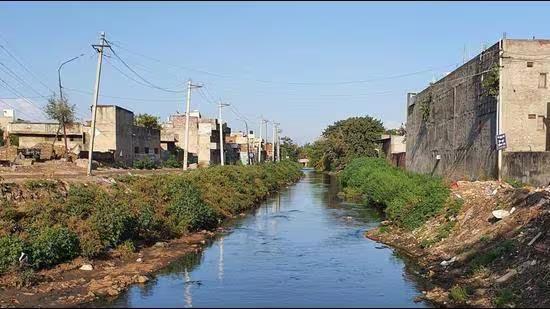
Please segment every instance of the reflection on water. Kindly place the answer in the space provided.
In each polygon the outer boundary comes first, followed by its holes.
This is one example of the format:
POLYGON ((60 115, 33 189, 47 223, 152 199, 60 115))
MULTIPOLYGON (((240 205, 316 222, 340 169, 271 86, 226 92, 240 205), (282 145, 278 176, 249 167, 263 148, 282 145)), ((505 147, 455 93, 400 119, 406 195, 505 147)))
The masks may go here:
POLYGON ((99 305, 122 307, 284 307, 352 307, 379 306, 422 307, 426 304, 412 302, 418 291, 413 280, 405 273, 403 260, 391 249, 364 238, 364 232, 378 224, 380 218, 377 212, 362 206, 343 202, 337 198, 338 182, 332 177, 307 171, 305 177, 297 184, 270 198, 249 216, 235 223, 233 231, 216 239, 204 252, 188 255, 159 272, 155 279, 142 286, 135 286, 113 302, 99 305))

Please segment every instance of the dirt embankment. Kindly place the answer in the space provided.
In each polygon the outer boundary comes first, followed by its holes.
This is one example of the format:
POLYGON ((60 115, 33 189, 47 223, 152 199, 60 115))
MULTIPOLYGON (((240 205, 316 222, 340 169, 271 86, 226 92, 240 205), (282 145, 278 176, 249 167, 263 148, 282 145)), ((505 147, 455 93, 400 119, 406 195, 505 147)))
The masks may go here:
POLYGON ((419 274, 432 284, 420 297, 442 306, 509 307, 517 306, 538 307, 550 307, 550 239, 548 231, 550 227, 550 188, 526 188, 516 189, 507 184, 493 181, 481 182, 460 182, 452 184, 452 194, 463 202, 460 208, 448 209, 419 228, 411 232, 400 229, 387 222, 382 226, 367 233, 367 237, 401 249, 415 258, 421 267, 419 274), (497 219, 494 214, 498 216, 505 214, 503 218, 497 219))
POLYGON ((174 240, 163 242, 158 242, 153 246, 143 248, 135 253, 123 254, 112 252, 106 256, 92 261, 78 258, 68 263, 61 264, 52 269, 44 270, 35 273, 31 286, 19 286, 22 279, 20 274, 7 275, 0 278, 0 307, 69 307, 103 298, 107 299, 115 297, 128 288, 132 284, 142 284, 147 282, 151 274, 163 268, 187 254, 201 250, 214 235, 214 232, 202 231, 174 240), (85 270, 79 269, 84 265, 91 265, 93 270, 85 270))

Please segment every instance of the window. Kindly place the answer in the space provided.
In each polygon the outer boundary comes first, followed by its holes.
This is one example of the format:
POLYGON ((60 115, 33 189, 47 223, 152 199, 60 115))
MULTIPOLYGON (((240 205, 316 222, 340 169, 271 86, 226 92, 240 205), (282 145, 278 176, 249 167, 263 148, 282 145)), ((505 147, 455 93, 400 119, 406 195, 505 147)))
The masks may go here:
POLYGON ((58 136, 57 139, 58 141, 62 141, 62 136, 58 136))
POLYGON ((527 67, 533 67, 533 62, 528 61, 527 63, 527 67))
POLYGON ((538 87, 541 88, 547 88, 547 73, 540 73, 539 78, 539 83, 538 87))
POLYGON ((74 137, 70 137, 69 139, 70 141, 74 141, 74 137))
POLYGON ((154 148, 154 153, 157 154, 158 154, 159 151, 158 148, 154 148))
POLYGON ((528 114, 528 119, 536 119, 536 114, 528 114))
POLYGON ((149 152, 149 148, 148 147, 144 147, 144 153, 148 154, 149 152))
POLYGON ((136 146, 134 149, 134 153, 137 153, 135 154, 139 153, 139 147, 136 146))

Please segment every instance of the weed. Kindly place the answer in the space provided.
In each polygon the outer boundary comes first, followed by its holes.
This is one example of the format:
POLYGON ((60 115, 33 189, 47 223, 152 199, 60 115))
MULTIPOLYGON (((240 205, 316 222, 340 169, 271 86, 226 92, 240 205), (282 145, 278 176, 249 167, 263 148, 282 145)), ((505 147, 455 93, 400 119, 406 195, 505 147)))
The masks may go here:
POLYGON ((42 188, 47 190, 54 189, 55 189, 57 185, 55 181, 43 180, 26 180, 24 184, 27 189, 32 190, 40 189, 42 188))
POLYGON ((381 205, 389 219, 408 230, 414 229, 420 226, 443 209, 450 192, 441 179, 425 175, 409 173, 390 165, 383 159, 366 157, 353 160, 344 170, 341 175, 342 185, 346 188, 350 188, 360 191, 365 198, 364 202, 368 204, 381 205))
POLYGON ((516 296, 512 291, 511 289, 506 288, 497 291, 496 296, 494 300, 494 305, 499 308, 507 307, 512 306, 516 298, 516 296))
POLYGON ((35 268, 49 267, 68 260, 78 255, 79 251, 79 244, 77 235, 63 227, 45 227, 34 235, 33 235, 30 246, 30 263, 35 268))
POLYGON ((157 168, 157 163, 152 160, 148 157, 145 157, 145 158, 141 160, 137 160, 133 162, 133 167, 137 169, 148 169, 148 170, 157 168))
POLYGON ((458 303, 465 303, 468 298, 468 294, 466 289, 465 288, 458 285, 454 285, 450 290, 450 291, 449 295, 451 299, 458 303))
POLYGON ((481 266, 486 266, 490 264, 495 260, 500 257, 501 257, 505 254, 512 252, 515 246, 512 240, 505 240, 487 252, 481 253, 475 256, 470 262, 471 269, 473 270, 481 266))
POLYGON ((34 269, 30 268, 26 268, 18 273, 18 275, 16 278, 16 286, 17 288, 28 287, 35 285, 39 280, 39 278, 34 269))
POLYGON ((8 236, 0 237, 0 274, 6 272, 9 268, 17 263, 20 255, 23 250, 23 241, 15 236, 12 235, 8 236))
POLYGON ((526 186, 526 184, 517 179, 512 178, 508 178, 508 179, 504 180, 513 187, 516 188, 522 188, 526 186))
POLYGON ((117 246, 116 251, 120 254, 123 259, 127 259, 133 256, 134 253, 136 249, 134 244, 133 241, 129 240, 127 240, 117 246))

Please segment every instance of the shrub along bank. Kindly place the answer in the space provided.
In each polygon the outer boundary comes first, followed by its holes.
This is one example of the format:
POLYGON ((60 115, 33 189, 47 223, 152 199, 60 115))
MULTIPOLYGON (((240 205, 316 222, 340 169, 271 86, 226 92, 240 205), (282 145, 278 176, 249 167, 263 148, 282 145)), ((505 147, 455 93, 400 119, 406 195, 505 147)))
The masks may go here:
POLYGON ((287 161, 278 163, 266 163, 259 166, 216 166, 175 175, 127 176, 118 177, 111 185, 93 184, 70 184, 47 181, 30 181, 20 186, 12 184, 3 187, 0 203, 0 274, 16 268, 19 263, 18 259, 23 251, 28 255, 28 265, 35 269, 50 267, 79 256, 91 258, 97 257, 118 246, 133 247, 134 243, 152 243, 159 240, 173 238, 198 230, 215 228, 222 220, 254 207, 270 193, 300 178, 302 174, 297 163, 287 161), (14 198, 18 193, 20 198, 14 198))
POLYGON ((407 172, 390 165, 383 159, 365 157, 353 160, 341 173, 341 181, 347 196, 359 196, 368 204, 382 207, 389 219, 397 225, 410 230, 417 228, 444 208, 450 192, 440 178, 407 172))

